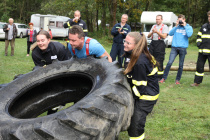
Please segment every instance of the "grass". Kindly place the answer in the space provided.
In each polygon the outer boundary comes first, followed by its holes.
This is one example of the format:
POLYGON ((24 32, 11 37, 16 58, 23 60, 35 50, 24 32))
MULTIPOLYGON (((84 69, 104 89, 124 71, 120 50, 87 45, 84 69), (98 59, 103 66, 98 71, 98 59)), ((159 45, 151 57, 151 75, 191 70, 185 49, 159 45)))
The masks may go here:
MULTIPOLYGON (((203 83, 198 87, 189 87, 193 82, 195 72, 188 72, 184 71, 182 77, 181 81, 181 85, 176 85, 174 84, 177 71, 170 71, 168 78, 166 83, 160 84, 160 95, 159 99, 152 112, 147 118, 146 127, 146 139, 153 140, 198 140, 210 139, 210 118, 209 120, 210 112, 209 108, 210 96, 210 73, 206 71, 204 76, 203 83)), ((0 41, 0 84, 5 83, 12 81, 13 77, 18 74, 27 73, 31 71, 34 65, 31 57, 26 57, 26 38, 21 39, 17 38, 15 44, 16 42, 15 51, 15 56, 4 56, 4 41, 0 41)), ((188 53, 186 56, 184 65, 186 66, 195 67, 197 59, 198 51, 197 47, 190 45, 188 49, 188 53)), ((102 38, 98 38, 102 35, 96 35, 90 34, 90 36, 97 39, 105 48, 110 53, 112 43, 110 39, 106 37, 102 38)), ((128 140, 129 138, 127 132, 121 132, 118 140, 128 140)), ((170 52, 170 48, 166 48, 166 54, 164 64, 165 65, 167 64, 170 52)), ((178 56, 173 65, 178 67, 178 56)), ((64 44, 66 43, 62 40, 56 40, 64 44)))

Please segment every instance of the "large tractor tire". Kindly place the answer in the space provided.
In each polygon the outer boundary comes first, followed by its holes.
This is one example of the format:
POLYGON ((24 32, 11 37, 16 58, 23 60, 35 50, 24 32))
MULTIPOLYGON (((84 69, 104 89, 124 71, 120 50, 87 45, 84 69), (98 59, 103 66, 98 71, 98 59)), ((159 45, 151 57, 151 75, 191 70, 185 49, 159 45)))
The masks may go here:
POLYGON ((105 58, 99 59, 89 57, 86 59, 81 59, 73 58, 69 60, 60 62, 54 62, 53 64, 43 67, 37 69, 16 79, 0 89, 0 139, 5 140, 49 140, 53 139, 64 140, 112 140, 116 139, 121 131, 126 131, 130 124, 130 120, 133 112, 133 100, 130 88, 124 75, 123 74, 122 69, 119 69, 117 62, 109 63, 105 58), (65 109, 50 115, 40 117, 36 117, 44 112, 52 108, 70 102, 74 102, 75 104, 65 109))

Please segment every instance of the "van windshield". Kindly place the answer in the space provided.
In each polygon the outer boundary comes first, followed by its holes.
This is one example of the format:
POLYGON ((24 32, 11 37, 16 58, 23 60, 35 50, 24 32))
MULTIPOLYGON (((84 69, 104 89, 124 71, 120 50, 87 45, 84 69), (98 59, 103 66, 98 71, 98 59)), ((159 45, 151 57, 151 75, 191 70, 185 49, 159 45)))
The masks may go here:
POLYGON ((153 24, 144 24, 144 31, 142 32, 150 32, 151 28, 152 28, 153 24))
POLYGON ((3 29, 4 25, 5 24, 0 24, 0 29, 3 29))

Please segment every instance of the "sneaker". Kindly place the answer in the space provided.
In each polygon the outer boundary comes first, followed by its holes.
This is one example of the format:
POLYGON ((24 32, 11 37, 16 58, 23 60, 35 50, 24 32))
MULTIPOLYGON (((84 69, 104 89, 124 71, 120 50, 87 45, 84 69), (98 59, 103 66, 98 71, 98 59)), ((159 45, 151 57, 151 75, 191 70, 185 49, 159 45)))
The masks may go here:
POLYGON ((191 87, 198 86, 200 85, 196 83, 194 83, 190 85, 193 86, 191 87))
POLYGON ((165 79, 163 78, 158 82, 161 83, 165 83, 165 79))
POLYGON ((180 83, 177 79, 175 83, 176 85, 180 85, 180 83))

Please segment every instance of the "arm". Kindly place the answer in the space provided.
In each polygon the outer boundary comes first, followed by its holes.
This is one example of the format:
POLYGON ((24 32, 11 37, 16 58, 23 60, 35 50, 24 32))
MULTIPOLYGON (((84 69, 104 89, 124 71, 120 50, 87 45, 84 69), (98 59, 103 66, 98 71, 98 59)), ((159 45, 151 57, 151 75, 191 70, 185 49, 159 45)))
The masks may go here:
POLYGON ((65 24, 64 22, 64 26, 63 24, 64 28, 69 28, 70 25, 71 27, 71 21, 73 20, 69 19, 65 24))
POLYGON ((150 31, 150 32, 147 37, 149 38, 153 35, 153 31, 154 25, 153 25, 150 31))
POLYGON ((197 41, 197 47, 199 48, 202 43, 202 37, 201 39, 202 33, 202 26, 198 32, 197 37, 196 43, 197 41))
POLYGON ((184 27, 186 31, 186 34, 188 38, 192 36, 193 32, 193 30, 191 26, 189 25, 188 25, 184 26, 184 27))
MULTIPOLYGON (((167 37, 167 33, 164 33, 156 32, 161 38, 165 39, 167 37)), ((148 36, 149 36, 149 35, 148 34, 148 36)))
POLYGON ((173 36, 176 31, 177 27, 174 27, 169 31, 169 35, 172 36, 173 36))
POLYGON ((3 28, 3 30, 4 32, 8 32, 8 26, 5 24, 3 28))
POLYGON ((111 57, 107 52, 106 50, 100 57, 101 58, 105 57, 106 55, 108 57, 108 61, 111 62, 112 62, 112 58, 111 57))
POLYGON ((119 31, 118 30, 120 27, 118 29, 117 24, 112 28, 111 33, 114 37, 115 36, 119 34, 119 31))
POLYGON ((35 65, 36 66, 43 66, 43 65, 40 58, 34 53, 34 49, 32 52, 32 58, 35 65))
POLYGON ((147 84, 147 79, 146 68, 144 64, 137 64, 139 65, 135 65, 133 70, 132 81, 133 85, 134 83, 134 87, 132 87, 132 89, 135 95, 139 97, 140 97, 140 94, 145 93, 145 91, 147 84))
MULTIPOLYGON (((66 50, 64 45, 61 44, 58 46, 55 47, 60 47, 58 55, 58 59, 59 61, 63 61, 68 60, 67 51, 68 50, 66 50)), ((68 49, 68 48, 67 47, 67 49, 68 49)))
POLYGON ((125 38, 130 31, 131 33, 131 29, 129 25, 128 26, 128 30, 124 31, 126 30, 123 30, 123 35, 125 38))

